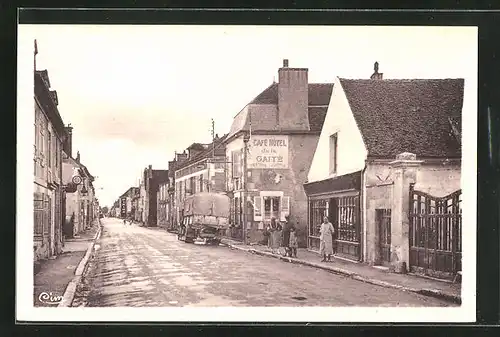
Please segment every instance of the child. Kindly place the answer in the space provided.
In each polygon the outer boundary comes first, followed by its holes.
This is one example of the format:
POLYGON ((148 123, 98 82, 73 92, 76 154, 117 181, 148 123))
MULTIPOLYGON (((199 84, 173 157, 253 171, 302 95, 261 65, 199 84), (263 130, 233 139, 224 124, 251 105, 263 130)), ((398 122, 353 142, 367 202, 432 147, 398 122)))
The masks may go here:
POLYGON ((289 247, 290 251, 290 255, 294 257, 295 258, 297 258, 297 251, 298 245, 296 233, 295 228, 293 225, 290 229, 289 247))

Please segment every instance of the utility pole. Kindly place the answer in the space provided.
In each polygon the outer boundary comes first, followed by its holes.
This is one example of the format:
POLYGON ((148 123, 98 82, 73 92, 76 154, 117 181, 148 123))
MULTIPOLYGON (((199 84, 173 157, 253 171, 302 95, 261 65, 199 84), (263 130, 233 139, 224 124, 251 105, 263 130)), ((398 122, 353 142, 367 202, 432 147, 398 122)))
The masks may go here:
POLYGON ((243 201, 243 227, 242 225, 243 233, 243 240, 244 244, 247 244, 247 199, 246 201, 247 195, 247 179, 248 175, 247 170, 247 159, 248 147, 248 143, 250 139, 250 133, 245 133, 243 140, 244 140, 244 144, 243 165, 243 175, 242 179, 243 187, 243 193, 242 197, 243 201))
POLYGON ((211 127, 212 143, 212 157, 216 156, 215 155, 215 146, 214 142, 215 138, 215 125, 213 117, 211 120, 211 127))

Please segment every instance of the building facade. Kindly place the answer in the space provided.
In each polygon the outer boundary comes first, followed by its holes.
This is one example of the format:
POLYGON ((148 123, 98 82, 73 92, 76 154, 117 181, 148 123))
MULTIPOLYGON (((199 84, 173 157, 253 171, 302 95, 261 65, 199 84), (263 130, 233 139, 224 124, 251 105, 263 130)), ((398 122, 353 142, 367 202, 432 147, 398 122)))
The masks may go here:
POLYGON ((157 194, 160 184, 169 180, 168 175, 168 170, 156 170, 152 168, 152 165, 150 165, 144 169, 143 176, 144 191, 143 194, 143 218, 145 226, 157 226, 157 194))
POLYGON ((62 226, 63 220, 62 202, 64 195, 62 183, 62 158, 63 142, 66 136, 66 131, 58 109, 58 100, 56 90, 50 90, 50 81, 46 70, 40 71, 35 70, 34 77, 35 81, 34 92, 34 130, 35 134, 34 155, 34 261, 59 254, 62 250, 63 242, 62 226))
POLYGON ((270 224, 272 218, 283 222, 288 218, 296 226, 299 246, 304 248, 307 244, 307 199, 302 185, 306 180, 328 106, 333 85, 328 83, 308 83, 308 68, 288 68, 288 60, 284 60, 283 67, 279 69, 279 82, 272 84, 249 103, 235 117, 226 141, 226 178, 228 195, 232 198, 230 236, 239 240, 245 240, 250 243, 263 240, 263 229, 270 224))
POLYGON ((159 189, 157 193, 157 223, 159 227, 165 228, 169 228, 170 219, 169 196, 168 189, 169 191, 169 181, 167 181, 159 184, 159 189))
POLYGON ((464 80, 457 79, 384 80, 375 65, 375 73, 370 80, 336 79, 327 115, 314 156, 305 189, 308 196, 308 212, 309 216, 308 247, 313 250, 319 250, 319 227, 323 216, 327 216, 336 228, 337 255, 352 259, 399 270, 403 269, 450 277, 461 269, 461 208, 460 204, 461 184, 461 121, 464 80), (441 220, 434 222, 437 213, 441 220))
POLYGON ((186 197, 199 192, 206 192, 225 193, 225 146, 223 141, 225 137, 220 138, 216 136, 212 144, 206 144, 194 143, 180 156, 176 153, 177 159, 175 174, 175 211, 177 222, 183 218, 184 204, 186 197))

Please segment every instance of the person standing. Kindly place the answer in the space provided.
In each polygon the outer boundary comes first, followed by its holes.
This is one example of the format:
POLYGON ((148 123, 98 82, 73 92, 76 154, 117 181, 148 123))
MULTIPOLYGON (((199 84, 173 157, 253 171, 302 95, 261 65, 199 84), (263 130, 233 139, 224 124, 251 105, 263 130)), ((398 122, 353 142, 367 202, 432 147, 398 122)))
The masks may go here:
POLYGON ((298 242, 296 234, 296 230, 295 226, 291 226, 290 229, 289 241, 290 257, 298 258, 297 257, 298 242))
POLYGON ((333 225, 329 221, 327 217, 325 216, 321 225, 320 230, 320 254, 324 256, 321 262, 331 261, 331 256, 333 253, 333 236, 335 231, 333 225))
POLYGON ((291 224, 289 221, 289 216, 285 216, 285 221, 282 232, 282 247, 284 247, 285 251, 285 256, 290 256, 291 258, 291 253, 289 245, 290 239, 290 232, 291 224))
POLYGON ((270 234, 271 232, 270 238, 271 240, 270 245, 271 251, 274 255, 279 249, 280 245, 281 230, 281 226, 277 223, 275 218, 271 218, 271 223, 270 234))

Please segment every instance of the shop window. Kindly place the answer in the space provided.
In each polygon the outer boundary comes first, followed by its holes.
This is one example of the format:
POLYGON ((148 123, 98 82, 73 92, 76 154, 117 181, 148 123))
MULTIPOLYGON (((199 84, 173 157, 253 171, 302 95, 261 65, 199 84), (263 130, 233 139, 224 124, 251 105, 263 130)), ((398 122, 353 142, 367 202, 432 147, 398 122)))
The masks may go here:
POLYGON ((314 200, 310 202, 310 213, 309 234, 312 236, 320 236, 319 230, 324 217, 328 215, 328 200, 314 200))

